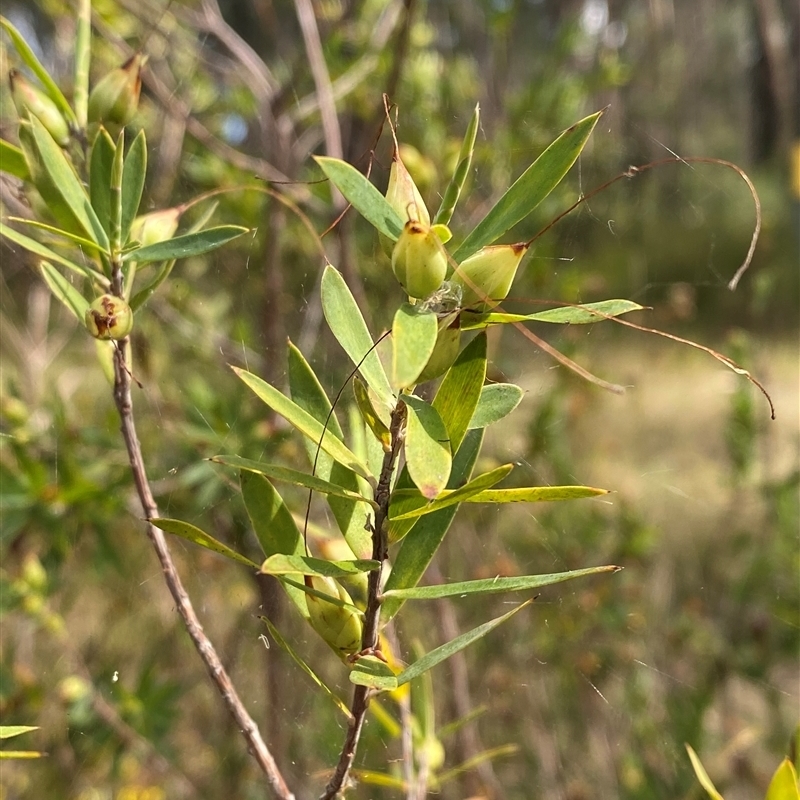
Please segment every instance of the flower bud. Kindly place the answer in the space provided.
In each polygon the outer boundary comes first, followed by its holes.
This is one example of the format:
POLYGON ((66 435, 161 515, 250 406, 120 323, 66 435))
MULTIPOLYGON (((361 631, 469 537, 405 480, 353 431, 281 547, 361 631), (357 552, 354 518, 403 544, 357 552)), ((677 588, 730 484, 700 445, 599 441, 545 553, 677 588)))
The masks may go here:
POLYGON ((138 107, 141 88, 141 69, 144 63, 144 58, 141 53, 136 53, 121 66, 106 74, 95 86, 90 94, 88 102, 88 122, 116 123, 124 126, 132 119, 138 107))
MULTIPOLYGON (((430 216, 421 194, 401 158, 397 148, 395 148, 390 173, 389 181, 385 197, 404 222, 415 221, 424 224, 427 228, 430 224, 430 216)), ((379 240, 384 253, 391 258, 394 243, 388 236, 380 235, 379 240)))
POLYGON ((129 239, 138 241, 141 246, 147 246, 171 239, 176 232, 183 207, 173 207, 136 217, 131 226, 129 239))
MULTIPOLYGON (((361 616, 351 608, 347 608, 327 602, 323 599, 310 594, 306 594, 310 625, 343 659, 360 651, 362 636, 362 623, 361 616)), ((317 576, 306 577, 306 584, 321 593, 353 605, 353 601, 345 589, 332 578, 317 576)))
POLYGON ((528 248, 526 242, 508 245, 497 245, 484 247, 461 263, 451 278, 451 282, 462 287, 462 307, 478 311, 488 310, 507 297, 519 265, 528 248))
POLYGON ((9 81, 12 97, 20 117, 25 118, 30 114, 35 115, 53 138, 60 146, 65 147, 69 142, 69 126, 57 106, 49 96, 25 79, 23 75, 13 68, 9 73, 9 81))
POLYGON ((109 294, 104 294, 96 299, 85 312, 85 325, 93 337, 103 340, 115 339, 117 340, 125 338, 131 331, 133 324, 133 312, 127 302, 120 298, 109 294))
POLYGON ((433 352, 424 368, 416 380, 418 384, 435 379, 446 372, 452 365, 456 359, 460 350, 461 332, 458 314, 448 316, 441 322, 433 352))
POLYGON ((447 267, 447 258, 439 237, 433 229, 419 222, 409 220, 405 225, 392 251, 392 267, 396 277, 411 298, 426 298, 440 286, 445 278, 447 267))

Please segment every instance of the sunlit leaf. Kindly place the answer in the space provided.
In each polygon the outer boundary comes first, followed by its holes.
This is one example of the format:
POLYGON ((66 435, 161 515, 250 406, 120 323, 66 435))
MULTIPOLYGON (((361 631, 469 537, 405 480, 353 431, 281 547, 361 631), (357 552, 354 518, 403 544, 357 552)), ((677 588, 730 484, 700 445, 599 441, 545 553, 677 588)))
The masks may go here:
POLYGON ((513 384, 500 383, 483 386, 480 397, 468 425, 468 429, 484 428, 502 419, 514 410, 520 403, 524 394, 523 389, 513 384))
POLYGON ((392 326, 392 353, 391 384, 393 389, 398 391, 413 386, 427 363, 435 347, 438 331, 438 322, 435 313, 422 311, 420 306, 413 306, 404 302, 395 314, 392 326))
POLYGON ((304 556, 294 556, 275 554, 265 560, 261 568, 262 573, 275 575, 296 574, 335 578, 345 578, 379 569, 380 562, 371 560, 333 561, 304 556))
POLYGON ((724 800, 723 796, 719 793, 713 784, 699 758, 693 749, 687 743, 686 748, 695 773, 701 785, 713 800, 724 800))
POLYGON ((768 787, 765 800, 798 800, 800 797, 800 791, 798 791, 798 776, 793 765, 787 757, 779 766, 772 778, 768 787))
POLYGON ((487 634, 533 601, 528 600, 505 614, 473 629, 434 649, 402 671, 397 677, 397 685, 400 686, 419 676, 487 634))
POLYGON ((26 751, 4 750, 0 750, 0 760, 23 759, 35 759, 43 757, 45 754, 38 751, 26 751))
POLYGON ((257 570, 259 565, 222 543, 192 524, 176 519, 155 518, 150 520, 152 524, 163 531, 183 538, 209 550, 257 570))
POLYGON ((85 313, 89 306, 88 302, 78 290, 54 267, 46 261, 42 261, 39 266, 44 280, 53 295, 83 324, 85 313))
POLYGON ((123 261, 135 261, 139 264, 170 260, 177 260, 204 254, 218 248, 248 232, 248 228, 235 225, 223 225, 191 233, 189 233, 150 245, 128 251, 123 257, 123 261))
POLYGON ((105 129, 101 127, 98 131, 93 142, 89 159, 89 188, 91 204, 106 232, 110 234, 111 204, 111 179, 112 165, 115 157, 116 147, 112 139, 105 129))
MULTIPOLYGON (((131 226, 139 208, 144 187, 147 165, 147 157, 145 133, 142 129, 132 142, 124 160, 122 183, 122 209, 120 231, 121 243, 127 243, 131 226)), ((136 259, 140 264, 142 259, 136 259)))
POLYGON ((407 407, 407 421, 405 445, 406 463, 410 476, 424 497, 434 499, 446 486, 451 470, 451 458, 448 433, 437 411, 422 399, 404 394, 403 399, 407 407))
POLYGON ((507 324, 532 321, 560 324, 587 324, 600 322, 608 318, 644 309, 644 307, 632 301, 621 299, 616 299, 579 305, 559 307, 524 315, 495 312, 480 314, 463 313, 462 318, 462 329, 467 330, 498 324, 507 324))
POLYGON ((398 680, 390 666, 375 656, 367 655, 357 659, 349 676, 350 681, 357 685, 363 685, 378 690, 392 691, 398 687, 398 680))
POLYGON ((16 177, 24 181, 30 181, 31 177, 26 159, 22 150, 4 139, 0 139, 0 170, 16 177))
POLYGON ((14 217, 7 217, 8 221, 34 228, 55 237, 60 237, 86 251, 96 252, 100 250, 96 243, 78 234, 73 233, 37 220, 14 217))
POLYGON ((381 233, 396 241, 403 227, 403 222, 398 214, 369 180, 353 166, 339 159, 320 156, 314 158, 324 173, 354 208, 381 233))
POLYGON ((386 590, 383 596, 407 599, 429 600, 450 597, 464 597, 477 594, 490 594, 538 589, 542 587, 591 575, 619 571, 619 567, 611 565, 569 571, 561 573, 510 577, 501 577, 411 588, 407 589, 386 590))
POLYGON ((480 105, 476 104, 464 137, 459 154, 457 163, 452 177, 444 193, 440 207, 434 218, 434 224, 449 224, 460 195, 469 173, 473 153, 480 119, 480 105))
POLYGON ((483 247, 492 243, 532 212, 545 197, 557 186, 578 157, 602 113, 598 112, 580 121, 562 133, 513 184, 453 253, 453 257, 460 263, 483 247))
POLYGON ((570 500, 592 497, 607 494, 609 490, 584 486, 547 486, 543 487, 524 487, 504 489, 490 489, 468 497, 464 502, 473 503, 490 503, 497 504, 527 502, 544 502, 570 500))
POLYGON ((40 729, 38 726, 15 725, 0 725, 0 740, 10 738, 40 729))

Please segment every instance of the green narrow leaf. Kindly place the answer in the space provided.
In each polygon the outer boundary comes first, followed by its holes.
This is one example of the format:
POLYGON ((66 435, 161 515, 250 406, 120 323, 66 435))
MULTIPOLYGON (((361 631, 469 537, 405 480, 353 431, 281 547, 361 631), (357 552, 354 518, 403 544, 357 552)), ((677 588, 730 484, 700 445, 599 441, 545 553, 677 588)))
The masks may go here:
POLYGON ((438 784, 441 786, 455 779, 464 773, 473 770, 481 764, 501 757, 515 755, 520 749, 518 745, 512 743, 484 750, 467 759, 455 767, 444 771, 437 775, 438 784))
POLYGON ((356 375, 353 380, 353 390, 356 402, 356 406, 361 418, 366 425, 384 449, 388 449, 391 444, 391 435, 388 428, 379 417, 371 401, 366 384, 356 375))
POLYGON ((487 634, 522 609, 530 604, 533 600, 528 600, 505 614, 473 629, 434 649, 402 671, 397 677, 397 685, 401 686, 419 676, 487 634))
POLYGON ((403 303, 395 314, 392 327, 392 355, 391 384, 393 389, 397 391, 413 386, 429 360, 435 346, 438 333, 438 322, 435 313, 421 310, 421 306, 412 306, 408 303, 403 303))
POLYGON ((393 492, 390 501, 390 517, 392 521, 408 519, 412 519, 467 500, 496 484, 510 473, 513 469, 513 465, 507 464, 483 474, 456 490, 444 490, 436 500, 426 504, 420 493, 415 490, 397 490, 393 492))
POLYGON ((98 245, 94 242, 82 236, 36 220, 17 217, 7 217, 9 222, 27 226, 37 229, 57 237, 63 238, 76 245, 85 251, 98 252, 98 245))
POLYGON ((327 265, 323 274, 321 285, 321 299, 325 317, 332 332, 361 374, 368 385, 388 408, 394 407, 394 396, 382 365, 374 348, 374 342, 356 302, 340 273, 334 267, 327 265))
POLYGON ((790 760, 787 757, 779 766, 772 778, 768 787, 765 800, 798 800, 800 797, 800 791, 798 791, 798 776, 790 760))
POLYGON ((75 108, 76 123, 79 129, 85 129, 87 125, 88 111, 89 77, 91 53, 91 0, 79 0, 76 23, 75 56, 73 99, 75 108))
POLYGON ((486 503, 497 504, 527 502, 544 502, 570 500, 592 497, 607 494, 609 490, 584 486, 548 486, 544 487, 525 487, 505 489, 489 489, 469 497, 464 501, 471 503, 486 503))
POLYGON ((323 430, 323 425, 302 408, 269 384, 251 373, 234 367, 234 372, 254 391, 257 396, 271 408, 286 419, 296 428, 313 442, 320 443, 321 448, 342 465, 368 480, 373 479, 368 469, 332 432, 330 428, 323 430))
POLYGON ((260 619, 266 624, 270 634, 275 641, 295 662, 301 669, 316 685, 320 687, 336 706, 349 720, 353 716, 346 705, 316 674, 283 637, 267 617, 261 615, 260 619))
POLYGON ((37 730, 39 730, 39 726, 13 725, 9 726, 3 724, 0 728, 0 740, 14 737, 23 734, 37 730))
POLYGON ((0 752, 0 760, 23 759, 34 759, 43 757, 44 753, 37 751, 20 751, 4 750, 0 752))
POLYGON ((368 655, 358 658, 349 676, 351 683, 358 685, 364 685, 379 691, 391 691, 398 687, 397 678, 389 665, 377 657, 368 655))
MULTIPOLYGON (((315 373, 298 348, 289 342, 289 386, 293 401, 324 426, 327 420, 327 427, 338 439, 343 440, 343 432, 335 413, 331 413, 331 404, 315 373)), ((339 528, 354 554, 361 558, 370 558, 372 551, 371 536, 365 525, 370 515, 363 505, 329 494, 327 500, 339 528)), ((311 464, 317 459, 317 476, 355 492, 360 493, 358 478, 353 472, 336 462, 322 449, 317 457, 317 441, 304 437, 303 442, 311 464)))
POLYGON ((465 597, 470 595, 503 593, 507 592, 532 590, 570 580, 601 573, 618 572, 620 567, 609 565, 570 571, 561 573, 512 577, 499 577, 492 579, 485 579, 403 589, 387 590, 383 597, 395 597, 405 599, 429 600, 450 597, 465 597))
MULTIPOLYGON (((57 143, 39 120, 32 114, 29 121, 31 133, 43 168, 50 180, 49 190, 57 192, 87 236, 98 244, 100 250, 109 253, 109 239, 91 205, 89 198, 72 166, 57 143)), ((40 190, 45 201, 50 205, 50 198, 40 190)))
POLYGON ((469 429, 484 428, 502 419, 513 411, 520 403, 524 395, 523 389, 513 384, 499 383, 483 386, 480 397, 468 426, 469 429))
POLYGON ((234 225, 223 225, 203 230, 186 234, 161 242, 131 250, 125 253, 122 262, 135 261, 140 264, 160 261, 177 260, 207 253, 249 232, 249 229, 234 225))
POLYGON ((369 180, 353 166, 336 158, 318 156, 314 159, 328 178, 356 210, 381 233, 396 242, 403 228, 403 222, 398 214, 369 180))
MULTIPOLYGON (((386 584, 385 590, 409 588, 417 585, 439 547, 458 509, 458 504, 419 518, 405 538, 395 558, 391 572, 386 584)), ((467 434, 454 459, 449 486, 455 489, 469 479, 483 441, 483 430, 475 430, 467 434)), ((404 601, 398 598, 387 597, 382 604, 382 618, 388 621, 399 611, 404 601)))
POLYGON ((124 160, 121 194, 122 203, 120 229, 121 240, 123 244, 127 243, 132 223, 136 216, 140 205, 146 177, 147 161, 146 142, 144 130, 140 131, 133 141, 124 160))
POLYGON ((371 560, 332 561, 305 556, 274 554, 266 559, 262 565, 260 571, 265 574, 280 575, 290 575, 295 574, 335 578, 346 578, 376 570, 380 567, 380 562, 371 560))
POLYGON ((714 800, 724 800, 721 794, 717 791, 695 751, 687 744, 685 746, 687 750, 689 757, 698 780, 709 796, 714 800))
POLYGON ((561 324, 588 324, 600 322, 609 317, 613 317, 639 310, 644 310, 644 307, 632 301, 621 299, 616 299, 592 303, 554 308, 526 315, 491 312, 476 315, 464 313, 461 326, 466 330, 483 328, 492 325, 534 321, 561 324))
POLYGON ((125 140, 124 127, 120 132, 116 143, 114 157, 111 167, 110 202, 110 216, 108 236, 112 255, 116 257, 122 250, 121 228, 122 216, 122 188, 125 140))
POLYGON ((43 279, 54 296, 77 318, 80 323, 84 325, 84 315, 89 306, 88 302, 78 290, 74 288, 64 276, 54 267, 46 261, 40 261, 40 268, 43 279))
POLYGON ((515 182, 466 238, 452 256, 460 263, 483 247, 492 243, 532 212, 536 207, 561 181, 578 157, 602 113, 601 111, 587 117, 563 132, 515 182))
POLYGON ((457 450, 463 439, 482 393, 482 389, 485 379, 487 363, 487 338, 485 334, 479 334, 463 350, 445 376, 433 402, 433 406, 441 417, 447 429, 453 453, 457 450))
POLYGON ((286 482, 313 490, 323 494, 333 495, 357 502, 371 504, 375 502, 353 491, 348 490, 333 483, 300 471, 236 456, 219 455, 209 458, 210 461, 239 469, 260 474, 272 480, 286 482))
POLYGON ((23 151, 19 148, 7 141, 0 139, 0 170, 16 177, 24 181, 31 181, 31 176, 23 151))
POLYGON ((211 536, 192 524, 174 519, 154 518, 149 521, 156 527, 166 532, 183 538, 209 550, 257 570, 260 568, 257 564, 211 536))
POLYGON ((97 216, 106 233, 110 233, 111 207, 111 191, 112 169, 116 151, 115 144, 105 129, 101 127, 95 137, 91 150, 89 164, 89 184, 90 200, 97 216))
POLYGON ((75 124, 76 120, 75 115, 67 100, 56 83, 38 59, 23 37, 5 16, 0 16, 0 25, 6 30, 15 48, 25 64, 29 67, 42 84, 47 94, 57 106, 69 123, 75 124))
POLYGON ((434 224, 449 224, 460 195, 469 173, 473 153, 480 119, 480 105, 476 104, 462 143, 456 168, 446 189, 439 209, 434 217, 434 224))
POLYGON ((421 399, 410 395, 403 395, 402 400, 406 403, 408 413, 404 451, 409 474, 423 496, 433 500, 445 487, 449 478, 452 466, 448 432, 437 411, 430 405, 421 399))

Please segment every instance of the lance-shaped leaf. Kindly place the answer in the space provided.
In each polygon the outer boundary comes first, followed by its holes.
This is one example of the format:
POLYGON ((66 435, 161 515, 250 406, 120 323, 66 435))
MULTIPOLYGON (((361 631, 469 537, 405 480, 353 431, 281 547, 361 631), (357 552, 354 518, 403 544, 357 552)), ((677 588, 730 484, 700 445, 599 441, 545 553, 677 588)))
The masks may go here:
POLYGON ((483 474, 456 490, 444 490, 438 498, 429 503, 425 503, 425 499, 417 490, 400 489, 393 492, 390 501, 390 520, 397 520, 412 519, 467 500, 493 486, 509 474, 513 469, 513 465, 507 464, 483 474))
POLYGON ((214 250, 248 232, 250 229, 234 225, 223 225, 187 234, 126 252, 123 257, 124 262, 135 261, 139 264, 161 261, 182 259, 203 254, 214 250))
POLYGON ((6 140, 0 139, 0 170, 16 177, 24 181, 30 181, 31 177, 27 162, 22 150, 6 140))
POLYGON ((88 196, 69 161, 62 150, 39 120, 33 114, 29 120, 31 136, 35 146, 40 168, 48 177, 47 186, 37 187, 49 206, 54 192, 66 206, 85 234, 105 252, 109 251, 109 239, 92 206, 88 196))
POLYGON ((324 429, 322 424, 299 406, 265 381, 249 372, 233 367, 234 372, 254 391, 257 396, 271 408, 286 419, 296 428, 313 442, 319 443, 320 447, 339 463, 368 480, 372 479, 368 469, 329 429, 324 429))
MULTIPOLYGON (((298 348, 289 342, 288 373, 289 385, 293 401, 342 441, 343 437, 342 429, 329 400, 316 375, 298 348)), ((354 554, 367 559, 372 553, 371 535, 365 526, 367 519, 364 506, 334 495, 328 495, 327 500, 339 528, 354 554)), ((318 447, 318 440, 303 438, 310 465, 316 463, 316 474, 320 477, 354 492, 360 493, 359 479, 353 472, 335 461, 323 450, 318 447)))
POLYGON ((395 314, 392 326, 392 355, 391 384, 393 389, 398 391, 413 386, 429 360, 435 346, 438 333, 438 323, 436 315, 431 312, 423 311, 420 306, 413 306, 404 302, 395 314))
POLYGON ((38 726, 16 725, 5 725, 0 727, 0 740, 10 738, 40 729, 38 726))
POLYGON ((321 285, 321 299, 325 317, 332 332, 370 387, 388 408, 394 407, 394 399, 392 390, 382 365, 374 348, 374 342, 356 302, 341 274, 333 267, 328 264, 323 274, 321 285))
POLYGON ((101 127, 95 137, 91 150, 89 160, 89 186, 90 200, 97 216, 107 233, 110 233, 111 205, 111 179, 112 167, 116 151, 115 143, 105 129, 101 127))
POLYGON ((768 787, 765 800, 798 800, 800 797, 800 788, 798 785, 798 776, 794 766, 788 758, 785 758, 776 771, 773 776, 768 787))
POLYGON ((83 324, 85 313, 89 306, 88 302, 79 291, 75 289, 69 281, 54 267, 46 261, 41 261, 40 268, 43 279, 54 296, 83 324))
POLYGON ((347 719, 352 718, 352 715, 346 705, 316 674, 297 652, 293 649, 267 617, 261 616, 260 619, 264 622, 268 629, 271 636, 279 647, 281 647, 295 662, 301 669, 316 685, 320 687, 347 719))
POLYGON ((437 411, 422 399, 404 394, 403 399, 407 407, 407 423, 404 449, 408 471, 412 479, 424 497, 433 499, 446 487, 452 464, 448 433, 437 411))
POLYGON ((124 160, 125 134, 124 127, 120 132, 115 147, 114 159, 111 166, 110 205, 110 215, 108 235, 112 254, 116 257, 122 250, 121 228, 122 216, 122 187, 124 160))
POLYGON ((210 461, 239 469, 261 474, 273 480, 285 482, 304 487, 323 494, 333 495, 355 501, 374 505, 374 501, 359 494, 327 481, 300 471, 236 456, 220 455, 209 459, 210 461))
POLYGON ((392 691, 398 687, 397 677, 388 664, 374 656, 368 655, 358 658, 349 676, 351 683, 358 685, 363 685, 379 691, 392 691))
POLYGON ((449 224, 469 172, 480 119, 480 105, 476 104, 462 144, 454 173, 445 191, 440 207, 435 216, 434 224, 449 224))
POLYGON ((86 251, 95 253, 99 251, 99 246, 94 242, 81 235, 70 232, 49 224, 34 220, 11 216, 7 218, 9 222, 13 222, 17 224, 28 226, 52 235, 53 236, 62 238, 86 251))
POLYGON ((384 450, 388 450, 391 444, 391 435, 388 428, 379 417, 372 403, 366 384, 356 375, 353 380, 353 390, 357 408, 363 421, 381 445, 384 450))
POLYGON ((483 247, 495 241, 534 210, 538 205, 559 183, 578 157, 602 113, 598 112, 580 121, 562 133, 516 181, 466 238, 452 255, 459 263, 483 247))
POLYGON ((591 497, 607 494, 609 490, 584 486, 547 486, 543 487, 526 487, 503 489, 490 489, 468 497, 465 502, 472 503, 490 503, 495 504, 529 502, 543 502, 569 500, 591 497))
POLYGON ((521 388, 513 384, 500 383, 487 385, 482 388, 480 397, 468 426, 469 429, 484 428, 502 419, 513 411, 520 403, 524 394, 521 388))
POLYGON ((297 590, 301 594, 310 595, 334 606, 345 609, 354 613, 360 617, 363 617, 364 612, 353 604, 342 599, 308 585, 295 579, 301 576, 295 575, 294 579, 288 574, 280 574, 275 576, 279 580, 285 585, 287 589, 297 590))
POLYGON ((466 313, 462 314, 462 328, 466 330, 479 329, 493 325, 533 321, 560 324, 589 324, 603 321, 605 319, 644 309, 644 307, 635 302, 623 299, 614 299, 592 303, 554 308, 539 312, 524 315, 493 312, 476 315, 466 313))
POLYGON ((723 796, 718 792, 706 771, 695 751, 686 743, 686 748, 695 773, 701 785, 712 800, 724 800, 723 796))
POLYGON ((316 156, 315 160, 328 178, 356 210, 381 233, 396 242, 403 228, 403 220, 368 178, 347 162, 332 157, 316 156))
POLYGON ((445 376, 433 402, 433 406, 441 417, 447 429, 452 451, 456 452, 460 446, 481 396, 486 373, 487 361, 487 338, 485 334, 479 334, 463 350, 445 376))
POLYGON ((0 16, 0 25, 8 34, 15 48, 23 61, 37 77, 42 84, 47 94, 57 106, 67 121, 74 124, 76 121, 74 112, 59 87, 39 60, 24 38, 5 16, 0 16))
POLYGON ((142 129, 132 142, 124 160, 121 193, 121 212, 120 237, 123 244, 127 242, 132 224, 140 205, 145 181, 147 165, 147 157, 145 133, 142 129))
POLYGON ((280 554, 276 554, 267 558, 261 566, 261 572, 265 574, 279 575, 296 574, 334 578, 346 578, 376 570, 380 567, 380 562, 373 560, 362 560, 332 561, 304 556, 292 556, 280 554))
POLYGON ((491 594, 538 589, 550 585, 595 574, 620 571, 620 566, 607 565, 559 573, 549 574, 494 578, 392 590, 384 591, 384 597, 395 597, 405 599, 429 600, 450 597, 462 597, 479 594, 491 594))
POLYGON ((533 601, 529 600, 505 614, 473 629, 434 649, 402 671, 397 677, 397 685, 401 686, 419 676, 487 634, 533 601))
POLYGON ((480 764, 494 760, 501 757, 510 756, 518 753, 520 749, 519 745, 511 743, 492 748, 486 749, 477 753, 454 767, 437 774, 436 779, 439 786, 444 785, 459 777, 465 773, 476 769, 480 764))
MULTIPOLYGON (((405 588, 416 586, 439 547, 455 515, 458 504, 421 517, 406 535, 394 560, 392 570, 386 584, 386 590, 405 588)), ((483 430, 475 430, 467 434, 453 461, 453 466, 449 484, 453 489, 469 479, 483 440, 483 430)), ((382 619, 389 620, 397 613, 404 601, 398 598, 387 597, 382 606, 382 619)))
POLYGON ((177 519, 156 518, 149 520, 153 525, 168 533, 178 536, 225 557, 258 570, 259 565, 245 557, 192 524, 177 519))

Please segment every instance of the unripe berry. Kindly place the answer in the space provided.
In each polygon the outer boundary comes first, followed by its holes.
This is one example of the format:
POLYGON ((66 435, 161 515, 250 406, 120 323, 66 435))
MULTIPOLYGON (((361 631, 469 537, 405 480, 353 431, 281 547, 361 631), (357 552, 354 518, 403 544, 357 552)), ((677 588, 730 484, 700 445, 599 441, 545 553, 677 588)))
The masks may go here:
POLYGON ((171 239, 177 229, 182 211, 182 207, 174 207, 149 213, 135 218, 130 229, 130 240, 137 240, 141 246, 147 246, 171 239))
POLYGON ((411 298, 426 298, 442 285, 447 269, 447 258, 439 236, 433 229, 421 223, 409 220, 405 225, 392 251, 392 267, 396 277, 411 298))
POLYGON ((450 280, 462 288, 462 307, 478 311, 485 311, 507 297, 520 263, 528 248, 526 242, 508 245, 497 245, 485 247, 463 261, 455 271, 450 280))
POLYGON ((136 53, 121 66, 106 74, 95 86, 90 94, 88 102, 88 120, 92 123, 114 123, 125 126, 132 119, 137 109, 141 90, 141 69, 144 63, 144 58, 141 53, 136 53))
MULTIPOLYGON (((323 599, 307 593, 306 598, 310 623, 316 632, 343 658, 358 653, 361 647, 362 631, 362 617, 354 610, 327 602, 323 599)), ((338 582, 331 578, 318 576, 306 577, 307 585, 319 592, 352 605, 353 601, 348 593, 338 582)))
POLYGON ((104 294, 96 299, 85 312, 85 325, 93 337, 104 340, 125 338, 131 331, 133 324, 133 313, 128 303, 122 299, 110 294, 104 294))

